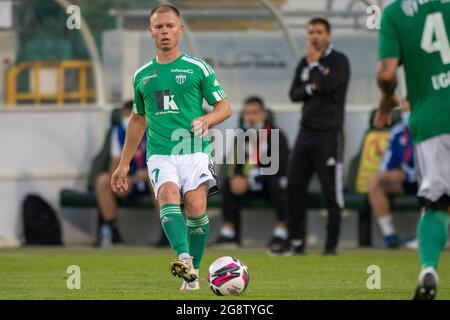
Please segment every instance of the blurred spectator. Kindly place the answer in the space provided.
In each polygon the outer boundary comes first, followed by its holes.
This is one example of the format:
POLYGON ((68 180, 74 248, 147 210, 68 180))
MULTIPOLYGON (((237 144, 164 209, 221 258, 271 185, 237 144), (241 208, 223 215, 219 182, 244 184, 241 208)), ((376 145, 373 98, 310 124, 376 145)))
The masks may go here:
MULTIPOLYGON (((159 217, 159 210, 150 186, 148 173, 146 163, 146 137, 145 134, 130 164, 130 174, 128 177, 128 190, 121 192, 113 193, 110 185, 111 175, 113 171, 119 163, 123 147, 125 142, 126 130, 129 118, 132 112, 133 105, 133 101, 128 101, 123 106, 121 112, 121 122, 114 127, 111 134, 110 167, 109 172, 103 172, 98 175, 96 179, 95 191, 98 205, 101 217, 101 222, 99 230, 98 246, 107 247, 122 242, 117 220, 117 198, 122 198, 149 195, 152 197, 156 212, 159 217)), ((169 245, 163 232, 161 232, 161 238, 156 245, 169 245)))
POLYGON ((264 134, 264 139, 258 135, 257 145, 252 145, 252 139, 246 140, 245 145, 238 145, 236 141, 234 147, 235 163, 227 165, 227 176, 223 182, 222 195, 223 225, 221 229, 221 235, 215 244, 236 246, 240 245, 239 228, 240 211, 243 203, 251 197, 259 197, 265 199, 271 199, 276 213, 277 221, 272 237, 268 244, 270 250, 278 250, 287 240, 287 228, 286 224, 287 202, 285 196, 287 165, 289 150, 285 136, 280 130, 279 135, 279 157, 279 169, 276 175, 260 175, 260 168, 264 166, 260 163, 260 156, 264 151, 266 155, 271 155, 272 146, 271 133, 275 128, 268 117, 268 113, 261 98, 257 97, 250 97, 245 100, 241 116, 242 124, 242 129, 262 129, 267 130, 264 134), (238 148, 245 148, 245 158, 246 164, 236 163, 236 156, 238 148), (253 153, 257 157, 250 163, 249 158, 253 153), (248 152, 252 149, 256 152, 248 152))
POLYGON ((372 211, 376 217, 387 247, 392 248, 398 247, 400 243, 393 224, 389 199, 389 195, 403 195, 401 194, 414 195, 417 193, 417 183, 416 172, 414 167, 413 144, 408 127, 408 120, 410 112, 409 103, 406 99, 402 104, 402 121, 397 124, 392 128, 388 146, 382 160, 380 171, 377 175, 373 177, 369 183, 369 199, 372 211))

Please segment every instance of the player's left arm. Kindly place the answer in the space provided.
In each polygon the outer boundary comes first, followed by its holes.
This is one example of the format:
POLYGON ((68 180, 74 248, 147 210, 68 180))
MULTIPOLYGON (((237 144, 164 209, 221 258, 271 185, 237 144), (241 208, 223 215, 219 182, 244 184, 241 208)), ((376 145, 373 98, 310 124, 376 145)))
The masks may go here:
POLYGON ((231 116, 231 109, 229 101, 225 93, 222 89, 218 81, 217 81, 215 73, 208 64, 208 75, 206 75, 202 82, 202 92, 204 97, 208 104, 214 107, 214 110, 205 115, 197 118, 192 121, 192 131, 197 135, 203 135, 211 126, 219 124, 231 116))
POLYGON ((385 10, 382 18, 379 35, 379 61, 377 65, 377 81, 381 94, 378 111, 375 117, 374 122, 375 127, 380 128, 391 123, 391 110, 399 105, 399 99, 395 94, 395 90, 397 86, 396 72, 400 62, 401 50, 399 34, 395 25, 394 12, 390 8, 385 10))
POLYGON ((228 99, 222 99, 212 106, 214 106, 214 110, 205 115, 197 118, 192 121, 192 130, 195 134, 199 135, 203 134, 212 126, 219 124, 231 116, 231 108, 228 99))

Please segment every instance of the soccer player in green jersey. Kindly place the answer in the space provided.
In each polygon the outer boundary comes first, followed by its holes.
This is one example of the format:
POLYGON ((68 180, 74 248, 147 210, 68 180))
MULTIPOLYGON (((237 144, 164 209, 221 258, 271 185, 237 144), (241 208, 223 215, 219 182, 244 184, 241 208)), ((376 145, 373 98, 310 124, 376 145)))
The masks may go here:
POLYGON ((199 289, 198 275, 201 261, 208 240, 209 223, 206 211, 207 195, 218 191, 214 168, 208 150, 211 142, 207 134, 208 127, 221 123, 231 115, 231 109, 225 94, 216 78, 214 70, 203 60, 185 54, 180 51, 179 42, 183 32, 179 10, 171 5, 160 5, 151 11, 149 30, 156 46, 156 57, 138 69, 134 75, 134 109, 127 128, 126 139, 120 162, 111 179, 112 190, 128 189, 126 179, 129 169, 129 164, 139 142, 146 130, 147 138, 147 163, 151 182, 160 206, 160 218, 162 226, 177 257, 169 266, 172 274, 183 279, 182 290, 192 290, 199 289), (204 98, 209 105, 214 106, 214 110, 206 114, 202 107, 204 98), (184 204, 185 220, 180 209, 180 204, 183 199, 184 204))
POLYGON ((415 147, 419 185, 418 197, 424 208, 417 230, 421 268, 418 285, 414 295, 415 300, 430 300, 435 298, 438 279, 436 271, 440 255, 448 239, 448 232, 450 205, 450 37, 450 0, 397 0, 386 8, 383 13, 379 35, 379 61, 377 75, 378 83, 382 93, 378 114, 375 119, 375 126, 381 127, 391 122, 391 109, 399 105, 395 95, 396 81, 396 68, 403 63, 407 87, 407 93, 411 106, 411 113, 409 124, 415 147))

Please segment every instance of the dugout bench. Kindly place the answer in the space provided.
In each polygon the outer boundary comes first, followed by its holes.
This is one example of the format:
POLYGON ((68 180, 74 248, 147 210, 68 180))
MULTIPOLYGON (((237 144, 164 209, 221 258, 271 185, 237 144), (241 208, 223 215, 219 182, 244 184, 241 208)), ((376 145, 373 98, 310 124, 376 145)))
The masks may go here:
MULTIPOLYGON (((372 246, 372 215, 367 195, 367 183, 371 176, 378 171, 380 161, 386 147, 390 128, 379 130, 372 127, 375 110, 369 118, 369 124, 364 136, 359 152, 351 161, 347 173, 344 190, 345 209, 358 211, 358 245, 363 247, 372 246)), ((96 176, 101 172, 108 170, 110 158, 110 137, 114 126, 120 122, 120 109, 114 109, 111 114, 111 125, 108 130, 100 152, 93 160, 88 176, 87 192, 65 189, 60 192, 60 207, 65 208, 96 208, 97 204, 94 189, 96 176)), ((391 201, 392 211, 414 211, 420 209, 415 196, 392 196, 391 201)), ((150 196, 141 196, 132 198, 120 199, 118 203, 120 207, 139 209, 149 209, 153 208, 150 196)), ((309 192, 307 199, 307 209, 325 209, 325 201, 320 192, 309 192)), ((267 200, 261 199, 252 199, 243 205, 248 208, 256 208, 266 209, 271 206, 267 200)), ((208 198, 208 207, 220 207, 221 201, 220 194, 208 198)), ((392 123, 395 124, 401 117, 398 110, 394 110, 392 123)))

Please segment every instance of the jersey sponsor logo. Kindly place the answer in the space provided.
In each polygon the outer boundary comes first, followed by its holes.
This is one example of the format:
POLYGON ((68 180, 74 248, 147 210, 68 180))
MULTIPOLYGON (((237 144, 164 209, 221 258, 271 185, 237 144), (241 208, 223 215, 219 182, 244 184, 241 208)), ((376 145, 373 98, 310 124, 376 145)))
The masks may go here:
POLYGON ((157 77, 156 70, 155 70, 153 75, 147 76, 142 79, 142 83, 145 85, 150 79, 157 77))
POLYGON ((175 79, 178 84, 181 85, 185 82, 187 78, 186 75, 182 74, 177 74, 179 75, 176 75, 175 79))
POLYGON ((187 73, 192 74, 194 73, 193 69, 171 69, 171 72, 174 73, 187 73))
POLYGON ((179 109, 174 99, 174 95, 172 95, 169 89, 161 91, 157 91, 155 92, 158 109, 163 111, 176 110, 178 111, 179 109))

